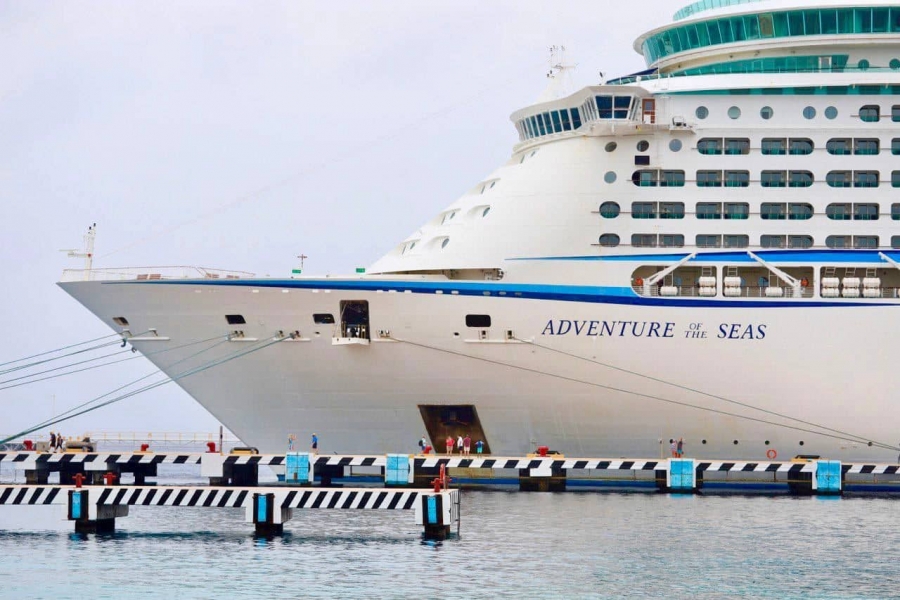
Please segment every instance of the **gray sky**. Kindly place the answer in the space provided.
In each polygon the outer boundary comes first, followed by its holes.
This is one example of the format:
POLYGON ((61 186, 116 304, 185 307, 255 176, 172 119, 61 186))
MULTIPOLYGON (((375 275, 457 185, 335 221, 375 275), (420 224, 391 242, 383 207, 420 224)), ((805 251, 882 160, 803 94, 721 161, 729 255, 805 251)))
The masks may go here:
MULTIPOLYGON (((0 214, 5 282, 1 300, 5 342, 0 348, 0 362, 107 334, 110 330, 55 285, 64 268, 82 266, 57 250, 79 247, 86 227, 98 222, 95 266, 194 265, 250 271, 261 275, 288 276, 300 253, 308 254, 304 274, 345 273, 374 261, 508 158, 516 136, 508 114, 533 102, 544 87, 549 45, 566 45, 577 67, 576 87, 597 82, 599 70, 612 77, 644 68, 643 59, 631 49, 633 40, 644 31, 668 22, 684 0, 643 0, 633 6, 593 1, 543 2, 505 1, 179 2, 45 2, 20 0, 0 2, 0 214)), ((140 359, 77 375, 1 391, 0 434, 14 432, 152 371, 149 361, 140 359)), ((56 427, 71 435, 87 431, 212 431, 218 423, 173 383, 56 427)))

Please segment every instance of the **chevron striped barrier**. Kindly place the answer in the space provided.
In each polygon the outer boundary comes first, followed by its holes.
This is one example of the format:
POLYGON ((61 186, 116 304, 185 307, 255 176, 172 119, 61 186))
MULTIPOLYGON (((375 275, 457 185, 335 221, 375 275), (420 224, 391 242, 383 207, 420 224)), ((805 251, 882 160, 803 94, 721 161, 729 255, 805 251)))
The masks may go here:
POLYGON ((128 508, 134 506, 194 507, 203 508, 245 508, 245 521, 255 523, 257 533, 269 535, 283 532, 283 524, 292 518, 294 510, 317 509, 356 510, 415 510, 417 525, 437 525, 448 530, 452 524, 459 522, 459 490, 432 491, 401 489, 348 488, 332 489, 321 488, 295 489, 284 487, 256 487, 246 488, 194 486, 118 486, 77 488, 70 486, 46 485, 0 485, 0 505, 62 505, 67 507, 67 517, 75 522, 77 532, 91 533, 114 531, 116 517, 128 516, 128 508), (429 502, 439 505, 439 516, 429 519, 427 512, 429 502))

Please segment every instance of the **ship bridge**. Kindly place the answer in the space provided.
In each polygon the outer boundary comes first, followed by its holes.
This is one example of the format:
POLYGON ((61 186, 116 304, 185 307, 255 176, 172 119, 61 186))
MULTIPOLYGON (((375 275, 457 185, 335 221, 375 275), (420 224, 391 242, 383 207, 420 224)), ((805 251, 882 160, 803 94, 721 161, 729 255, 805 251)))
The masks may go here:
POLYGON ((645 57, 648 67, 658 71, 660 76, 721 74, 725 73, 869 71, 873 70, 900 71, 900 3, 894 6, 873 0, 701 0, 678 11, 672 24, 652 30, 637 39, 633 48, 645 57))

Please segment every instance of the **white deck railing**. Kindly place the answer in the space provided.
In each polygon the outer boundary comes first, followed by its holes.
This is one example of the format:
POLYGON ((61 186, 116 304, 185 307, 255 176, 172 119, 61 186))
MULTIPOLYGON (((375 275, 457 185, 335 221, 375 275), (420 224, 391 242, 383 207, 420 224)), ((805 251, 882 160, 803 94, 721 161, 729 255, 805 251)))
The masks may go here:
POLYGON ((61 282, 84 281, 111 281, 144 280, 201 279, 236 279, 251 278, 255 275, 249 272, 224 270, 190 266, 153 266, 149 267, 134 267, 89 269, 65 269, 61 278, 61 282))

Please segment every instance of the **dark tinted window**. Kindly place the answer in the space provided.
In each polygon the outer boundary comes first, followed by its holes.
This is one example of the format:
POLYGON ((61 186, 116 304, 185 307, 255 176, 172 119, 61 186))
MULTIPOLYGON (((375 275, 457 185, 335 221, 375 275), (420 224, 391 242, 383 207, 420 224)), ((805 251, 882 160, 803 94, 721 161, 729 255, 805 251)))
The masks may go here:
POLYGON ((491 319, 490 315, 469 314, 471 315, 466 315, 466 327, 486 328, 491 326, 491 319))
POLYGON ((317 313, 313 315, 313 319, 316 324, 334 324, 335 320, 332 314, 328 313, 317 313))
POLYGON ((234 325, 241 324, 245 324, 246 322, 245 318, 241 315, 225 315, 228 324, 234 325))

